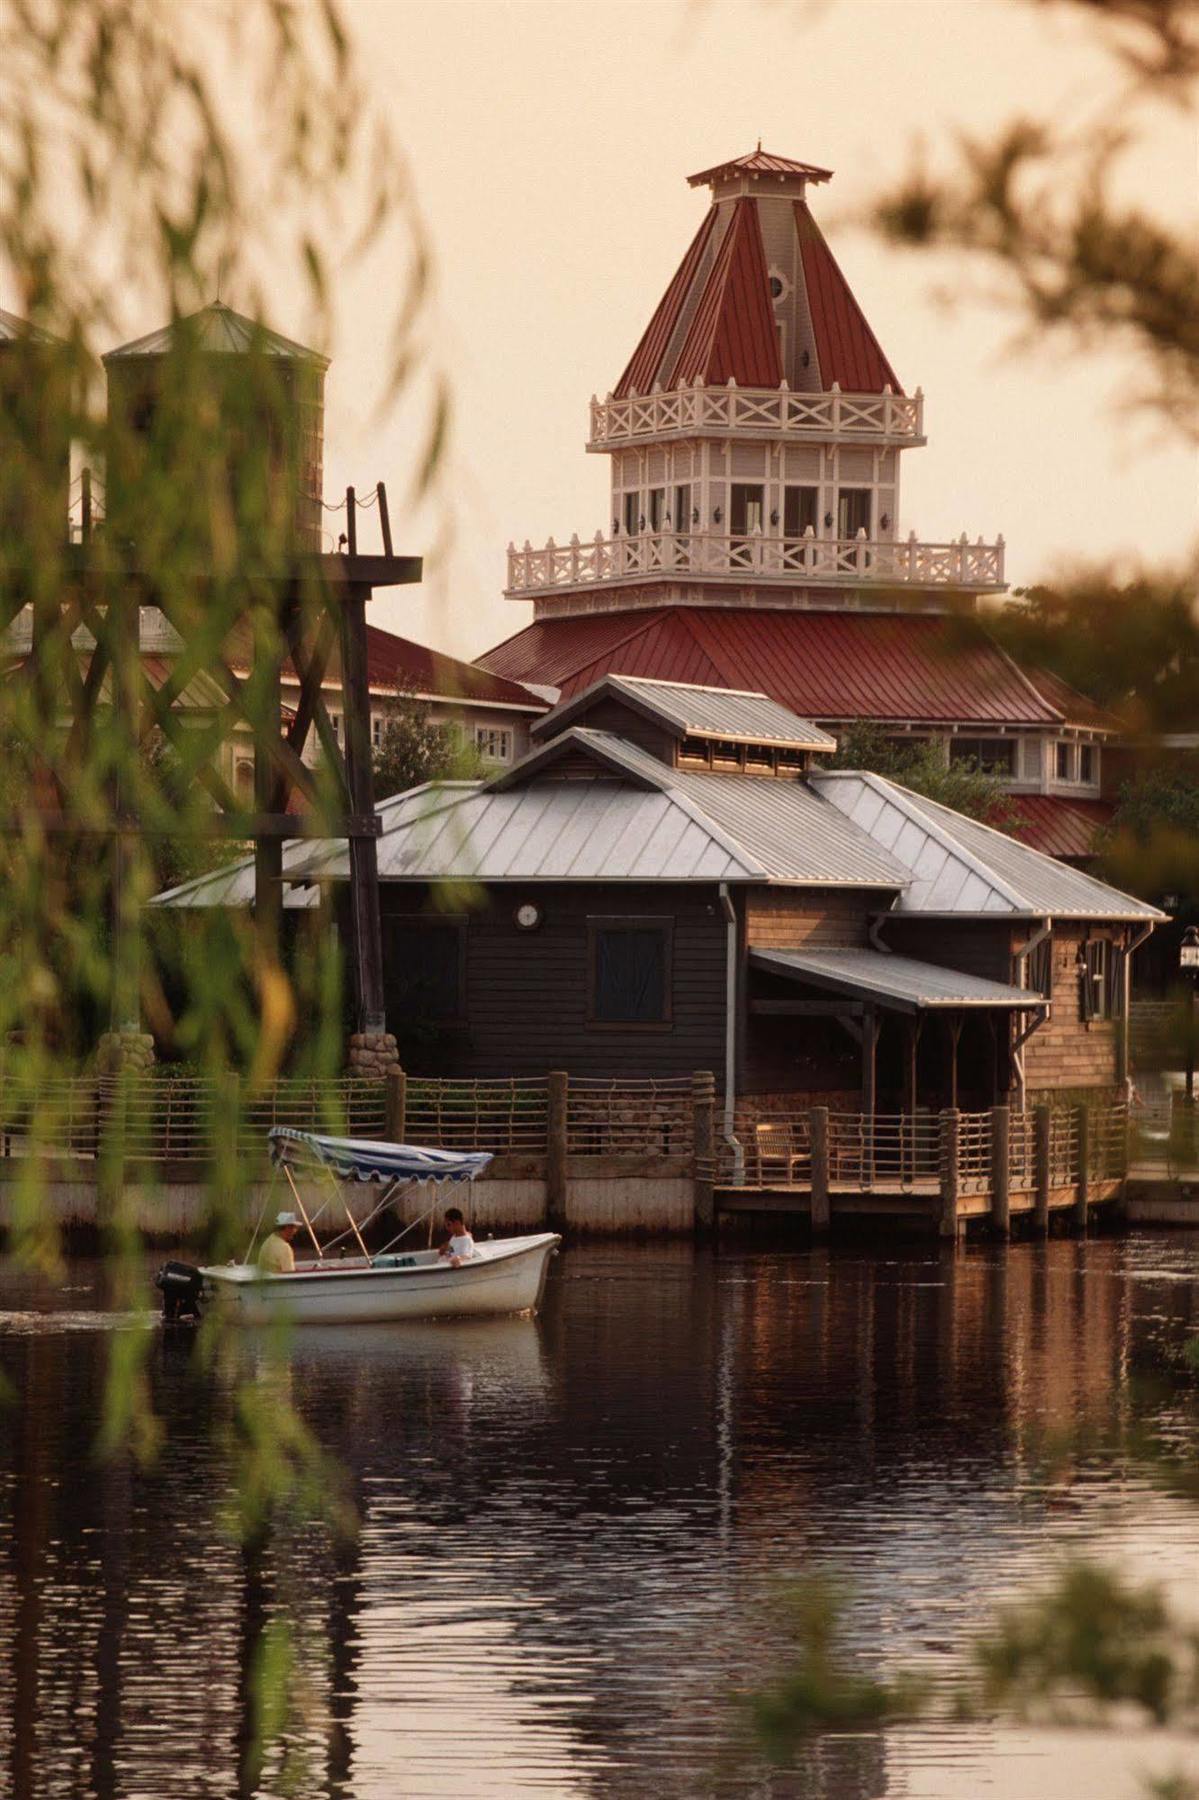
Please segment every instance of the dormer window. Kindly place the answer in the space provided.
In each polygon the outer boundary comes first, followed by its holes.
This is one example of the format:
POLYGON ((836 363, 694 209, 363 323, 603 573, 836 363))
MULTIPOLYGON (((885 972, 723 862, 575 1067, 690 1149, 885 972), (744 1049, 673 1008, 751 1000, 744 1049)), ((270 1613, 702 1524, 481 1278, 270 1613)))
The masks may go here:
POLYGON ((1084 785, 1095 785, 1097 779, 1095 750, 1093 745, 1082 745, 1079 749, 1079 782, 1084 785))
POLYGON ((806 766, 806 758, 803 752, 795 749, 785 748, 780 748, 777 753, 777 771, 779 775, 802 774, 806 766))
POLYGON ((718 740, 712 745, 712 765, 714 769, 727 770, 739 770, 742 765, 744 748, 740 743, 718 740))
POLYGON ((711 746, 707 740, 693 737, 685 737, 679 745, 678 754, 678 762, 680 767, 705 768, 709 766, 711 746))
POLYGON ((1058 782, 1069 782, 1073 780, 1073 745, 1068 742, 1058 742, 1055 747, 1055 775, 1058 782))
POLYGON ((770 746, 750 744, 745 747, 745 763, 746 771, 758 774, 774 774, 774 752, 770 746))

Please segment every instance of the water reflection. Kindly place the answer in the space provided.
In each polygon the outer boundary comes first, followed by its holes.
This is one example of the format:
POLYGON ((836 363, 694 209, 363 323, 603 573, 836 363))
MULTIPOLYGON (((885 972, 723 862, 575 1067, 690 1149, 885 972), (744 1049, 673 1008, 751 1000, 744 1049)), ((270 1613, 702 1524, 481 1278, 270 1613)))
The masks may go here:
MULTIPOLYGON (((2 1417, 0 1622, 9 1651, 0 1674, 9 1795, 131 1800, 144 1792, 271 1792, 278 1768, 255 1763, 252 1723, 256 1660, 280 1616, 294 1622, 308 1680, 305 1714, 290 1734, 306 1794, 366 1800, 385 1795, 803 1795, 858 1800, 996 1789, 1032 1799, 1071 1791, 1069 1743, 1035 1756, 1011 1734, 936 1729, 830 1736, 785 1776, 752 1762, 730 1697, 776 1667, 784 1645, 769 1599, 786 1576, 831 1566, 852 1581, 851 1635, 868 1664, 918 1660, 950 1680, 971 1629, 996 1599, 1044 1570, 1064 1545, 1117 1546, 1146 1574, 1190 1577, 1196 1515, 1131 1472, 1124 1452, 1133 1430, 1156 1422, 1193 1447, 1194 1421, 1176 1363, 1194 1320, 1199 1244, 1167 1236, 954 1252, 693 1255, 689 1249, 572 1250, 555 1265, 543 1319, 298 1331, 284 1365, 291 1395, 322 1444, 344 1462, 363 1530, 351 1545, 320 1529, 237 1547, 223 1529, 231 1484, 227 1439, 218 1429, 230 1376, 208 1377, 186 1344, 153 1344, 154 1398, 169 1427, 165 1455, 149 1474, 90 1460, 110 1326, 96 1282, 73 1275, 73 1293, 48 1296, 9 1274, 0 1279, 0 1365, 22 1399, 2 1417), (1095 1447, 1045 1464, 1046 1435, 1083 1426, 1095 1447)), ((265 1374, 269 1346, 246 1333, 234 1358, 242 1375, 265 1374)), ((1111 1745, 1111 1792, 1134 1792, 1135 1752, 1111 1745)))

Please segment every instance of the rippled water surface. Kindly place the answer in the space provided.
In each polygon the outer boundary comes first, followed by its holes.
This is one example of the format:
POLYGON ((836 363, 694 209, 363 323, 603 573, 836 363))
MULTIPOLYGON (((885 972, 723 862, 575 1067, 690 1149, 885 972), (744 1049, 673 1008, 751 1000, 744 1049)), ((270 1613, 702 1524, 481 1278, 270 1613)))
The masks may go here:
POLYGON ((726 1795, 1054 1800, 1072 1795, 1136 1796, 1144 1772, 1186 1766, 1187 1748, 1129 1737, 935 1725, 825 1737, 788 1773, 767 1771, 745 1741, 736 1695, 776 1668, 783 1644, 774 1596, 790 1576, 832 1569, 849 1583, 849 1634, 867 1668, 919 1664, 949 1683, 993 1604, 1046 1576, 1070 1550, 1100 1551, 1195 1606, 1199 1511, 1147 1481, 1128 1447, 1146 1424, 1199 1455, 1194 1393, 1179 1360, 1196 1320, 1199 1237, 1161 1235, 966 1251, 693 1253, 690 1248, 572 1248, 555 1263, 541 1320, 308 1330, 294 1338, 279 1376, 250 1336, 236 1354, 266 1404, 282 1379, 323 1447, 343 1462, 363 1527, 355 1545, 338 1548, 321 1528, 273 1533, 260 1553, 245 1554, 230 1535, 230 1374, 205 1373, 192 1345, 161 1342, 146 1320, 106 1310, 99 1271, 78 1264, 62 1289, 0 1271, 0 1367, 14 1397, 0 1418, 0 1793, 19 1799, 282 1793, 285 1776, 303 1796, 726 1795), (167 1441, 149 1472, 93 1459, 107 1360, 126 1332, 151 1332, 151 1385, 167 1441), (256 1670, 263 1653, 295 1652, 302 1709, 288 1728, 292 1767, 245 1776, 256 1670), (1085 1447, 1044 1459, 1045 1440, 1081 1430, 1085 1447), (284 1645, 274 1624, 300 1619, 284 1645))

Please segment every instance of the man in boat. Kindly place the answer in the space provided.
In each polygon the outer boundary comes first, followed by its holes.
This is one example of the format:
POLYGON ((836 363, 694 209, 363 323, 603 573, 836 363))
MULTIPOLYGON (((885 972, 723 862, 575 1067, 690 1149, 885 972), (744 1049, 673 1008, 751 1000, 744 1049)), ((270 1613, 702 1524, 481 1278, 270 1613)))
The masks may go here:
POLYGON ((468 1229, 462 1211, 457 1208, 448 1208, 444 1219, 447 1241, 441 1246, 440 1255, 450 1262, 451 1267, 457 1268, 476 1255, 476 1246, 472 1235, 468 1229))
POLYGON ((263 1273, 280 1274, 289 1274, 295 1271, 295 1259, 292 1242, 299 1228, 299 1222, 294 1212, 282 1211, 277 1214, 274 1230, 265 1238, 259 1251, 257 1260, 259 1268, 263 1273))

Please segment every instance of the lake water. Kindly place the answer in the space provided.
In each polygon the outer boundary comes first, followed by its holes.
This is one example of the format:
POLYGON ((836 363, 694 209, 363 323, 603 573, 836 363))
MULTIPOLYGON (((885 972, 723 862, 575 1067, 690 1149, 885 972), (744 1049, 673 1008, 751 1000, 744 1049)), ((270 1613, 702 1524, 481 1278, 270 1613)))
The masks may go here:
MULTIPOLYGON (((825 1736, 789 1772, 770 1771, 747 1741, 736 1696, 776 1668, 784 1643, 776 1596, 790 1578, 831 1570, 847 1582, 847 1633, 868 1669, 918 1665, 950 1684, 995 1603, 1046 1578, 1071 1551, 1097 1552, 1195 1602, 1199 1510, 1150 1484, 1129 1449, 1145 1424, 1199 1453, 1194 1385, 1181 1368, 1181 1346, 1198 1325, 1199 1236, 1160 1234, 999 1248, 695 1253, 689 1248, 572 1248, 555 1263, 541 1320, 312 1330, 292 1342, 281 1378, 321 1444, 346 1464, 362 1527, 354 1547, 337 1549, 322 1528, 275 1534, 252 1556, 230 1538, 229 1376, 204 1371, 193 1346, 152 1341, 151 1384, 167 1441, 148 1473, 92 1457, 107 1359, 125 1331, 149 1329, 105 1311, 99 1269, 78 1264, 58 1290, 0 1270, 0 1366, 14 1393, 0 1420, 0 1792, 14 1800, 284 1793, 372 1800, 396 1796, 820 1796, 822 1800, 1133 1797, 1145 1772, 1199 1765, 1196 1751, 1132 1735, 936 1725, 825 1736), (298 1656, 304 1709, 289 1730, 291 1767, 246 1774, 255 1661, 280 1619, 298 1656), (1042 1454, 1057 1433, 1085 1433, 1086 1449, 1042 1454)), ((251 1374, 266 1360, 249 1339, 235 1353, 251 1374)))

